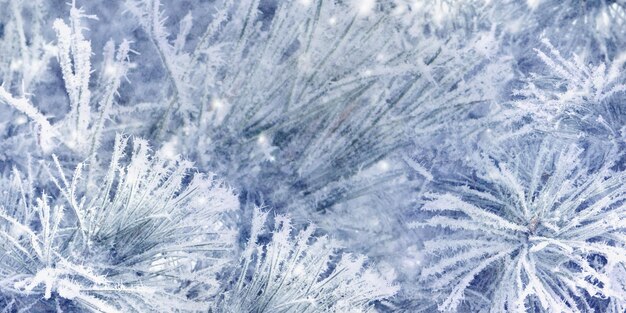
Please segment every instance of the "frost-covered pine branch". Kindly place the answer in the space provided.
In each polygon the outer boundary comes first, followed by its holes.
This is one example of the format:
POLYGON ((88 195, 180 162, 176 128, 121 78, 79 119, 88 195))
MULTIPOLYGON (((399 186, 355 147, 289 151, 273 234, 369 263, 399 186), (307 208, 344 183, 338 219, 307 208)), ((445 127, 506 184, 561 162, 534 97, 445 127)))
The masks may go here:
POLYGON ((2 48, 0 52, 0 81, 10 92, 19 92, 20 97, 32 91, 33 84, 37 83, 45 73, 48 68, 49 61, 54 55, 54 48, 45 41, 43 34, 44 15, 47 13, 44 4, 40 1, 27 1, 18 0, 14 1, 0 1, 4 9, 0 16, 0 25, 2 25, 2 36, 0 36, 0 44, 2 48))
MULTIPOLYGON (((181 37, 169 42, 161 21, 163 13, 156 1, 129 1, 129 7, 153 41, 165 42, 162 57, 166 59, 191 58, 186 67, 170 67, 176 70, 167 79, 184 83, 192 81, 197 114, 192 114, 187 123, 174 118, 166 123, 186 125, 168 135, 166 148, 196 156, 203 166, 214 169, 232 181, 247 182, 240 188, 268 196, 274 205, 286 206, 284 195, 317 193, 328 184, 347 180, 361 168, 371 167, 407 142, 407 136, 459 131, 447 127, 453 119, 465 133, 475 129, 481 124, 475 120, 464 124, 464 117, 481 115, 476 107, 486 106, 494 100, 488 88, 491 79, 473 79, 476 73, 488 67, 489 61, 484 48, 494 42, 484 42, 481 48, 470 40, 452 36, 443 39, 426 35, 417 43, 408 41, 398 29, 398 22, 389 11, 374 6, 366 10, 358 2, 336 3, 330 1, 280 2, 270 16, 264 16, 259 1, 223 3, 228 10, 217 11, 196 45, 189 53, 175 49, 181 37), (269 195, 276 179, 283 181, 281 195, 269 195)), ((179 22, 182 34, 189 28, 189 17, 179 22)), ((505 64, 490 73, 507 75, 505 64)))
POLYGON ((24 114, 38 126, 40 136, 39 145, 45 153, 50 153, 59 145, 83 156, 89 156, 95 163, 95 155, 102 140, 105 121, 109 118, 115 95, 131 64, 128 57, 130 50, 129 41, 122 41, 114 58, 113 43, 107 45, 105 52, 107 61, 102 76, 103 81, 97 97, 91 94, 90 81, 92 75, 91 58, 92 51, 90 42, 84 39, 82 34, 83 28, 81 19, 96 17, 87 15, 73 3, 70 12, 70 26, 60 19, 55 20, 54 25, 58 41, 56 48, 58 52, 58 58, 69 102, 69 112, 54 123, 37 108, 24 96, 18 97, 12 96, 4 86, 0 88, 1 96, 0 101, 11 106, 18 111, 24 114))
POLYGON ((190 73, 193 69, 194 64, 190 54, 186 53, 183 49, 192 24, 192 16, 190 12, 180 21, 180 31, 173 43, 168 39, 169 34, 164 24, 166 18, 161 8, 161 2, 157 0, 130 0, 125 2, 128 11, 139 19, 139 23, 148 34, 151 41, 166 72, 171 91, 167 94, 165 112, 155 126, 153 130, 155 137, 160 138, 175 112, 183 116, 183 121, 188 121, 187 115, 198 112, 197 103, 194 102, 192 91, 193 87, 197 83, 191 81, 190 73))
POLYGON ((413 226, 438 230, 433 239, 424 242, 424 251, 427 255, 427 261, 421 271, 422 281, 428 293, 436 296, 439 310, 448 312, 472 303, 471 296, 477 293, 482 295, 490 312, 528 311, 587 312, 606 309, 597 307, 597 299, 607 299, 609 311, 623 311, 626 298, 624 293, 623 274, 626 258, 623 222, 626 210, 626 190, 623 186, 624 172, 614 172, 608 163, 588 163, 581 160, 603 157, 585 152, 575 145, 548 138, 510 144, 469 158, 465 169, 447 177, 442 176, 435 190, 445 190, 449 192, 429 194, 421 210, 425 216, 413 226))
POLYGON ((30 174, 25 178, 17 171, 10 177, 3 178, 2 185, 7 192, 3 193, 0 227, 0 234, 3 238, 1 281, 2 305, 11 310, 81 310, 97 312, 194 311, 208 308, 208 300, 217 286, 216 275, 230 258, 236 236, 225 224, 221 214, 238 208, 238 200, 230 189, 210 175, 190 174, 191 163, 183 160, 166 161, 156 156, 151 157, 147 143, 139 138, 134 140, 132 154, 126 159, 127 138, 118 136, 115 143, 109 169, 98 169, 100 185, 88 184, 80 177, 85 164, 79 164, 69 179, 56 157, 52 158, 57 170, 44 166, 53 184, 46 193, 39 194, 39 185, 30 174))
POLYGON ((251 227, 250 237, 243 253, 230 290, 226 291, 214 312, 369 312, 373 310, 373 301, 391 298, 399 288, 393 285, 391 279, 379 273, 368 264, 364 256, 346 254, 336 255, 338 247, 335 242, 326 237, 314 237, 315 227, 311 225, 294 234, 291 218, 284 216, 275 216, 275 226, 268 243, 262 243, 267 215, 256 208, 251 227))
POLYGON ((622 104, 626 96, 626 81, 622 71, 626 60, 626 55, 622 55, 608 63, 591 64, 582 57, 575 54, 568 59, 564 56, 544 37, 543 42, 544 48, 536 49, 537 58, 546 65, 543 73, 532 74, 526 78, 525 86, 514 93, 522 99, 514 101, 515 106, 524 113, 530 113, 534 120, 535 128, 549 132, 569 133, 578 136, 580 132, 605 140, 623 141, 623 123, 622 104))

